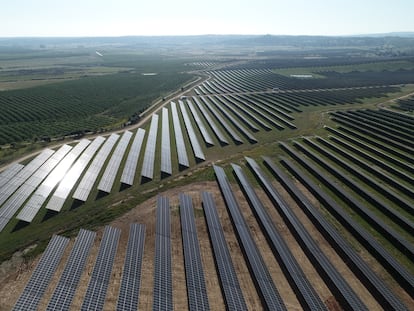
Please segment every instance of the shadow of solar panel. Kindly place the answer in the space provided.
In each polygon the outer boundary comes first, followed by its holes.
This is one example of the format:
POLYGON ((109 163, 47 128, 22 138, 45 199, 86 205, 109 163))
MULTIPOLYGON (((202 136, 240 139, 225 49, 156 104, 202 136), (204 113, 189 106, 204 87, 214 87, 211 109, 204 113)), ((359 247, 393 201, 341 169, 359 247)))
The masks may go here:
POLYGON ((232 311, 247 310, 245 302, 231 258, 230 254, 224 235, 212 194, 207 192, 202 192, 202 202, 208 228, 210 240, 212 247, 220 281, 220 283, 226 305, 226 310, 232 311))
POLYGON ((138 309, 139 298, 141 278, 141 271, 145 237, 145 225, 139 224, 131 224, 130 227, 129 237, 124 266, 121 283, 119 296, 117 304, 117 310, 122 311, 130 310, 131 311, 138 309))
POLYGON ((23 292, 17 301, 13 309, 15 311, 20 310, 22 311, 37 310, 40 301, 61 259, 65 249, 70 239, 58 235, 54 235, 50 241, 47 247, 34 271, 23 292))
POLYGON ((96 235, 95 232, 82 229, 79 232, 64 269, 57 286, 50 300, 46 310, 48 311, 69 310, 78 285, 91 248, 93 244, 96 235))
POLYGON ((196 225, 195 223, 192 202, 191 198, 187 195, 180 193, 179 197, 180 203, 180 208, 181 224, 184 255, 185 270, 187 287, 187 291, 189 310, 210 310, 207 294, 203 269, 197 235, 196 225))
POLYGON ((270 274, 262 257, 252 237, 249 229, 243 217, 228 180, 223 168, 215 165, 214 168, 217 180, 230 215, 232 220, 233 226, 238 237, 239 242, 246 256, 252 276, 256 283, 258 292, 261 297, 263 305, 267 310, 287 310, 274 284, 270 274))
POLYGON ((156 239, 155 250, 154 284, 153 297, 153 310, 163 310, 168 311, 173 309, 172 282, 171 255, 170 226, 170 209, 168 197, 158 196, 157 201, 156 239))
POLYGON ((117 247, 120 235, 120 229, 114 228, 106 225, 103 235, 98 254, 87 289, 85 297, 82 305, 81 310, 103 310, 107 290, 112 270, 113 263, 115 258, 117 247))

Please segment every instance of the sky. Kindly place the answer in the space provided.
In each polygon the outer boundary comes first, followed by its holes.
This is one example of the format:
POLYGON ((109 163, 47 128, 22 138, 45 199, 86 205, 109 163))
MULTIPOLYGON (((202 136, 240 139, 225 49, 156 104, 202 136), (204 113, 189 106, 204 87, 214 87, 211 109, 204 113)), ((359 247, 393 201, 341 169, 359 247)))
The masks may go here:
POLYGON ((409 31, 414 32, 414 0, 247 0, 146 0, 10 0, 2 1, 0 13, 0 37, 43 36, 111 36, 144 35, 192 35, 215 34, 261 34, 284 35, 350 35, 409 31))

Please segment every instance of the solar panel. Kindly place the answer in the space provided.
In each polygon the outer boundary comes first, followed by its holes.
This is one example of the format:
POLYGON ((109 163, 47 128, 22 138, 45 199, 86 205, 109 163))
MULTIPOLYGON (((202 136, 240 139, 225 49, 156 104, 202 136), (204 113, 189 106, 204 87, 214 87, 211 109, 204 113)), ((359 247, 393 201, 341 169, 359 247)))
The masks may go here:
POLYGON ((200 97, 201 99, 211 112, 216 118, 231 137, 237 144, 241 144, 244 142, 243 141, 240 137, 227 122, 219 112, 203 97, 200 97))
POLYGON ((170 221, 170 210, 169 201, 167 197, 158 196, 157 201, 156 239, 155 250, 154 284, 153 297, 153 310, 158 311, 163 310, 168 311, 173 310, 172 277, 171 260, 170 221))
MULTIPOLYGON (((30 178, 26 180, 24 184, 8 199, 1 209, 0 213, 0 217, 10 220, 17 211, 36 189, 41 183, 44 179, 62 159, 72 148, 68 145, 64 145, 57 151, 45 162, 42 165, 30 178), (6 209, 7 211, 3 213, 6 209)), ((28 211, 22 208, 22 211, 18 214, 17 219, 24 220, 26 219, 25 215, 28 211)), ((2 218, 2 223, 6 223, 6 220, 2 218)))
POLYGON ((274 254, 280 265, 284 267, 285 275, 294 289, 299 301, 304 309, 313 310, 328 310, 319 297, 306 277, 303 271, 286 243, 274 225, 272 220, 252 186, 249 182, 241 167, 232 163, 233 169, 248 200, 251 207, 255 212, 256 217, 261 225, 274 254))
MULTIPOLYGON (((245 110, 244 111, 242 106, 238 105, 234 105, 234 103, 230 102, 228 98, 224 96, 214 96, 213 98, 217 100, 216 103, 220 102, 222 104, 236 116, 240 120, 248 126, 251 130, 255 131, 259 131, 259 128, 254 124, 239 111, 238 109, 243 110, 246 114, 249 114, 249 112, 245 110), (238 110, 234 107, 237 106, 238 110)), ((257 121, 257 116, 253 116, 253 119, 257 121)))
POLYGON ((186 279, 189 309, 190 311, 197 310, 210 310, 202 264, 200 250, 198 242, 196 226, 195 222, 192 202, 191 198, 187 195, 180 193, 179 197, 180 203, 180 211, 184 258, 186 279))
POLYGON ((263 157, 267 167, 275 174, 284 187, 309 217, 316 227, 320 228, 321 233, 325 236, 327 240, 361 281, 379 302, 384 309, 401 310, 407 309, 400 300, 374 272, 371 268, 369 264, 362 259, 353 247, 347 242, 343 236, 325 217, 294 184, 290 178, 267 157, 263 157))
POLYGON ((189 167, 189 162, 186 149, 186 144, 185 144, 182 132, 180 121, 178 114, 177 108, 175 102, 171 102, 171 108, 173 120, 173 122, 175 137, 177 152, 179 165, 183 167, 189 167))
POLYGON ((217 125, 213 119, 202 104, 198 99, 197 97, 193 97, 193 99, 197 105, 201 112, 204 117, 206 118, 207 122, 210 126, 217 137, 222 144, 229 144, 227 139, 220 129, 219 129, 217 125))
POLYGON ((146 146, 143 163, 141 174, 142 177, 148 179, 153 179, 154 169, 155 154, 157 137, 158 125, 159 116, 157 114, 153 114, 152 117, 150 128, 147 141, 146 146))
POLYGON ((139 297, 141 278, 141 270, 143 257, 145 237, 145 225, 141 224, 131 224, 130 228, 128 244, 125 259, 121 283, 119 296, 117 304, 117 310, 122 311, 131 310, 129 311, 134 311, 138 309, 139 297))
POLYGON ((165 174, 170 175, 172 174, 171 153, 170 137, 169 128, 169 124, 168 109, 166 108, 162 108, 162 127, 161 150, 161 172, 165 174))
POLYGON ((86 263, 96 235, 94 232, 83 229, 81 229, 77 237, 58 283, 49 302, 46 310, 48 311, 69 310, 86 263))
POLYGON ((65 249, 69 241, 69 239, 65 237, 54 235, 50 241, 31 277, 21 295, 17 301, 13 309, 15 311, 28 311, 30 310, 37 311, 39 303, 43 295, 46 290, 53 275, 61 259, 65 249))
POLYGON ((39 210, 55 187, 61 180, 69 169, 73 163, 88 145, 89 145, 90 141, 85 139, 79 142, 64 158, 58 165, 54 167, 54 168, 44 181, 40 185, 35 192, 24 206, 24 213, 20 216, 26 221, 31 222, 39 210))
POLYGON ((132 136, 132 132, 128 131, 125 131, 113 154, 107 165, 105 170, 98 185, 98 190, 108 193, 110 193, 112 189, 118 170, 127 148, 130 140, 132 136))
POLYGON ((102 238, 97 258, 89 282, 84 300, 80 310, 103 310, 106 294, 108 287, 116 252, 121 230, 110 226, 106 226, 102 238))
POLYGON ((230 96, 223 96, 226 100, 230 102, 233 106, 236 106, 251 118, 257 123, 267 130, 271 130, 272 128, 268 123, 262 120, 263 119, 268 121, 269 121, 273 124, 274 121, 266 114, 252 106, 247 103, 237 99, 237 98, 232 95, 228 95, 230 96), (259 119, 257 116, 260 116, 262 119, 259 119), (245 108, 246 105, 249 109, 245 108), (255 112, 251 112, 251 111, 251 110, 255 112), (242 103, 242 105, 239 104, 242 103))
POLYGON ((120 181, 124 184, 129 185, 133 185, 138 161, 145 134, 145 130, 140 128, 139 128, 136 134, 128 156, 120 181))
POLYGON ((260 253, 251 235, 249 228, 244 219, 229 182, 223 168, 213 165, 218 183, 222 192, 225 202, 230 214, 234 228, 244 252, 251 271, 252 277, 257 285, 257 289, 265 308, 269 310, 287 310, 273 282, 272 278, 260 253))
POLYGON ((219 103, 216 99, 216 97, 209 96, 208 98, 210 99, 221 112, 221 113, 227 117, 242 134, 248 138, 250 142, 257 142, 257 140, 252 134, 249 130, 248 130, 237 120, 225 109, 224 108, 221 103, 219 103))
POLYGON ((91 143, 85 151, 71 168, 62 180, 51 198, 46 206, 47 209, 53 210, 59 212, 63 206, 63 205, 72 189, 99 148, 105 140, 103 137, 99 136, 91 143))
POLYGON ((210 242, 211 242, 217 269, 226 306, 226 310, 233 311, 237 311, 248 310, 240 286, 235 269, 232 262, 231 257, 225 238, 223 231, 212 195, 208 192, 202 192, 202 197, 203 207, 209 232, 210 242))
POLYGON ((0 205, 2 205, 9 197, 11 195, 33 174, 54 152, 53 150, 47 149, 41 153, 22 169, 10 179, 8 183, 3 186, 0 190, 0 205))
POLYGON ((187 110, 185 107, 184 102, 180 101, 179 102, 180 107, 184 121, 184 122, 190 141, 195 156, 197 161, 203 161, 205 160, 205 156, 202 150, 201 146, 199 142, 196 134, 193 127, 190 119, 188 115, 187 110))
POLYGON ((5 184, 14 176, 25 166, 23 165, 18 163, 14 163, 6 168, 0 175, 0 189, 5 184))
POLYGON ((367 308, 357 295, 338 271, 320 249, 317 243, 303 225, 292 210, 277 191, 261 169, 252 159, 246 158, 255 175, 256 175, 275 207, 277 207, 280 213, 284 218, 286 222, 290 223, 295 233, 301 240, 300 244, 305 252, 310 258, 312 263, 321 271, 322 271, 330 286, 331 291, 337 296, 337 300, 345 307, 348 309, 357 310, 366 310, 367 308))
POLYGON ((204 123, 198 113, 193 103, 189 100, 187 100, 187 104, 190 109, 191 113, 192 114, 196 124, 198 127, 202 135, 204 140, 206 143, 207 144, 211 146, 214 145, 213 139, 211 137, 204 123))
POLYGON ((73 198, 82 201, 86 201, 97 178, 108 156, 119 137, 120 136, 116 134, 112 134, 106 141, 92 162, 87 171, 81 180, 78 186, 73 195, 73 198))

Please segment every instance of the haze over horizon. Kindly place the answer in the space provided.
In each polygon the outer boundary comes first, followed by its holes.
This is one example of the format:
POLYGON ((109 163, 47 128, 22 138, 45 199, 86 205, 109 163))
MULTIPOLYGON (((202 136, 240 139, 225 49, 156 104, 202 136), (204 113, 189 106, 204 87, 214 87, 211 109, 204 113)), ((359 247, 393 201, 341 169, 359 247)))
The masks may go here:
POLYGON ((190 0, 167 1, 163 0, 142 3, 132 0, 111 1, 107 0, 75 0, 68 2, 49 0, 38 1, 34 0, 18 0, 4 3, 0 14, 0 37, 81 37, 104 36, 136 36, 231 34, 314 35, 335 36, 414 31, 414 20, 411 15, 414 10, 414 1, 404 0, 389 1, 385 0, 314 1, 296 0, 286 1, 264 0, 251 1, 245 0, 231 0, 225 1, 213 0, 201 4, 190 0))

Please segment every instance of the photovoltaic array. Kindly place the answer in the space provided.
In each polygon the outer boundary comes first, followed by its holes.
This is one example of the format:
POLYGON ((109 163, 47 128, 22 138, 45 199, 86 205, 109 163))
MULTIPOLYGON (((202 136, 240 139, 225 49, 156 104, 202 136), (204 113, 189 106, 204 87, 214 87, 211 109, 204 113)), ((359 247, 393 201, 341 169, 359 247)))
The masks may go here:
POLYGON ((156 240, 155 247, 155 259, 154 280, 153 303, 153 310, 156 311, 164 310, 166 311, 173 310, 172 274, 171 259, 171 240, 170 217, 170 209, 168 197, 158 196, 157 201, 156 231, 155 236, 156 240))
POLYGON ((273 282, 272 278, 254 241, 247 225, 243 217, 228 180, 223 168, 215 165, 214 169, 216 177, 228 209, 232 219, 233 226, 246 256, 252 273, 252 276, 258 285, 258 291, 264 304, 268 310, 287 310, 273 282))
POLYGON ((141 270, 143 258, 145 235, 145 225, 139 224, 131 224, 130 227, 128 243, 125 260, 121 283, 117 306, 117 310, 122 311, 130 310, 133 311, 138 309, 139 296, 141 281, 141 270))
POLYGON ((189 310, 210 310, 204 276, 199 245, 198 242, 196 224, 195 224, 193 207, 191 197, 180 192, 179 198, 180 202, 180 207, 181 225, 183 245, 185 269, 188 298, 189 310))
POLYGON ((231 257, 225 238, 222 226, 221 225, 212 194, 208 192, 202 192, 203 207, 205 215, 216 264, 226 305, 226 309, 230 311, 248 310, 244 298, 231 257))
POLYGON ((19 310, 23 311, 34 310, 34 311, 38 309, 38 305, 60 261, 64 251, 70 239, 58 235, 54 235, 50 241, 47 247, 33 273, 23 292, 17 301, 13 309, 15 311, 19 310))
POLYGON ((50 300, 46 310, 48 311, 69 310, 78 285, 84 268, 91 248, 93 244, 96 234, 94 232, 82 229, 79 232, 66 264, 63 272, 59 280, 59 282, 50 300))
POLYGON ((111 274, 120 235, 120 229, 108 226, 106 226, 104 232, 96 261, 92 273, 81 309, 82 310, 102 310, 103 308, 111 274))

